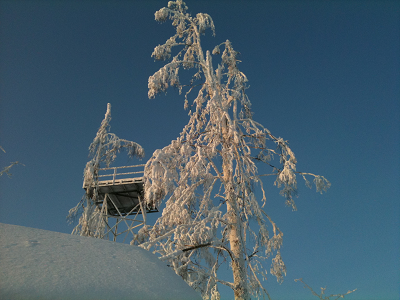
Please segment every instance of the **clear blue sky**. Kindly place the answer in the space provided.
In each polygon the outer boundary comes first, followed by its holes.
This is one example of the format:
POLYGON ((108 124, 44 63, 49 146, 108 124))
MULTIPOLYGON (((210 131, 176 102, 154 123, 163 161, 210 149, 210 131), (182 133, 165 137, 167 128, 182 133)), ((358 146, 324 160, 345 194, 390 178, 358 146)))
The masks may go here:
MULTIPOLYGON (((266 210, 284 233, 282 256, 288 271, 284 284, 278 285, 272 276, 265 285, 274 299, 310 299, 312 295, 293 279, 301 277, 317 291, 322 286, 328 286, 327 292, 343 293, 350 289, 359 289, 347 299, 399 299, 399 217, 399 192, 400 40, 400 1, 203 1, 187 0, 191 14, 202 12, 211 14, 216 26, 216 38, 208 32, 204 46, 212 50, 213 46, 229 39, 241 54, 240 68, 248 76, 250 87, 248 94, 253 105, 254 117, 274 134, 288 140, 298 159, 298 170, 324 175, 333 184, 327 194, 320 195, 306 188, 300 180, 296 213, 286 206, 278 191, 267 179, 268 199, 266 210)), ((169 1, 0 1, 0 144, 8 153, 0 153, 0 168, 17 159, 26 166, 13 166, 13 178, 0 177, 0 222, 68 233, 74 228, 66 223, 67 212, 82 198, 82 173, 88 158, 88 148, 104 116, 108 101, 112 104, 112 131, 120 137, 138 142, 145 148, 147 160, 155 149, 164 147, 177 136, 189 119, 183 108, 183 100, 173 89, 153 100, 147 99, 147 79, 162 65, 153 61, 151 54, 156 45, 161 44, 173 34, 171 23, 159 24, 154 21, 154 13, 169 1)), ((139 163, 129 162, 123 156, 119 163, 139 163)))

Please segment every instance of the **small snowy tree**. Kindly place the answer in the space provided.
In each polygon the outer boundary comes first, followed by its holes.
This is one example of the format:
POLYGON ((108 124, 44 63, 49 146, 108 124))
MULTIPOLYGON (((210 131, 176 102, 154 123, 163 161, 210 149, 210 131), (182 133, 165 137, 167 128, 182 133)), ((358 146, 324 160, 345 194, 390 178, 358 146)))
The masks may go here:
POLYGON ((98 185, 99 171, 102 166, 107 167, 116 159, 117 153, 124 149, 128 151, 129 157, 133 157, 144 158, 144 150, 140 145, 134 142, 118 138, 115 134, 109 132, 111 117, 111 105, 109 102, 107 106, 107 111, 95 138, 89 147, 89 155, 93 158, 88 161, 84 170, 84 186, 87 187, 85 195, 77 205, 69 211, 68 219, 74 219, 77 214, 81 213, 78 225, 73 229, 73 234, 79 234, 83 236, 90 236, 98 238, 103 238, 105 225, 101 212, 97 205, 95 204, 98 199, 98 185))
POLYGON ((318 192, 324 191, 331 185, 324 177, 308 173, 296 172, 296 159, 286 140, 277 137, 252 118, 251 104, 245 92, 247 78, 238 68, 238 55, 228 40, 215 47, 212 53, 220 57, 219 63, 215 68, 210 51, 203 52, 200 39, 207 29, 215 30, 213 21, 208 14, 200 13, 193 17, 188 14, 186 5, 182 0, 168 2, 168 6, 161 9, 155 13, 155 19, 161 23, 170 18, 177 32, 163 44, 156 47, 152 55, 156 60, 169 60, 166 64, 148 79, 149 98, 153 98, 160 92, 164 92, 170 86, 175 86, 185 94, 184 107, 189 110, 190 119, 178 138, 162 149, 155 151, 145 168, 145 200, 159 207, 161 199, 167 198, 162 215, 153 227, 144 227, 139 234, 148 239, 139 246, 159 254, 165 260, 194 288, 202 293, 204 299, 219 299, 218 282, 232 288, 236 299, 249 299, 251 295, 259 296, 267 292, 261 283, 267 273, 263 263, 272 256, 271 274, 281 281, 286 272, 280 253, 283 234, 262 208, 267 201, 256 163, 261 162, 272 169, 269 175, 275 176, 275 183, 286 200, 286 204, 296 209, 293 197, 296 193, 296 174, 300 174, 310 187, 307 175, 313 178, 318 192), (218 276, 218 269, 224 262, 229 262, 232 269, 233 283, 222 279, 218 276), (180 80, 180 72, 189 72, 193 71, 191 80, 185 85, 180 80), (261 199, 256 200, 255 185, 260 187, 261 199), (279 163, 271 164, 274 157, 279 157, 279 163), (195 92, 194 100, 188 99, 195 92))

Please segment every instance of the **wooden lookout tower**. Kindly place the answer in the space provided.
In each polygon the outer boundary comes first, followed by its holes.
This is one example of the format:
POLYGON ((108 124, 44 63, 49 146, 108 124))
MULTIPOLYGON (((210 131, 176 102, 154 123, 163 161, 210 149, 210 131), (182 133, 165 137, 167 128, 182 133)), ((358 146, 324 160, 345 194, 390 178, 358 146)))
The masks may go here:
POLYGON ((145 164, 128 166, 104 168, 99 169, 99 179, 97 183, 97 197, 93 197, 94 193, 94 185, 90 186, 84 181, 83 187, 88 195, 93 201, 100 211, 102 219, 105 225, 103 238, 106 239, 116 241, 118 236, 123 235, 123 243, 129 235, 134 236, 141 226, 146 225, 146 214, 156 212, 158 212, 158 208, 150 207, 145 203, 143 196, 143 188, 144 182, 143 177, 145 164))

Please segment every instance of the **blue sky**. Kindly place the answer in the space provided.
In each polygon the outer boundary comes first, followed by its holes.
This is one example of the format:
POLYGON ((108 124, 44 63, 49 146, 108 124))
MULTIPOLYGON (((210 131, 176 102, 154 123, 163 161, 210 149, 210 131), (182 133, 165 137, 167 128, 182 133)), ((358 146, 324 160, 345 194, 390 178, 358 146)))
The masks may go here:
MULTIPOLYGON (((186 1, 191 13, 204 12, 210 14, 216 26, 216 37, 204 36, 204 48, 212 50, 213 46, 229 39, 240 54, 240 69, 248 76, 250 87, 248 94, 253 106, 254 118, 276 135, 288 140, 298 160, 298 170, 324 175, 333 184, 328 193, 320 195, 306 188, 299 178, 298 212, 291 211, 270 181, 266 180, 268 200, 266 210, 285 235, 282 255, 287 267, 287 276, 280 286, 272 276, 265 285, 274 299, 310 299, 310 293, 293 280, 301 277, 316 290, 327 285, 327 293, 343 293, 350 289, 359 288, 347 299, 399 299, 399 208, 400 53, 400 4, 396 1, 207 1, 186 1)), ((153 100, 147 99, 147 80, 162 64, 153 60, 150 55, 156 45, 164 43, 174 32, 170 23, 159 24, 154 21, 154 12, 167 5, 167 1, 12 1, 0 0, 0 144, 8 153, 0 153, 0 168, 17 159, 26 166, 13 166, 13 178, 0 177, 0 222, 68 233, 74 228, 66 222, 67 212, 82 198, 82 173, 88 158, 88 148, 104 116, 108 101, 112 104, 111 130, 120 137, 137 142, 145 148, 147 160, 155 149, 164 147, 177 136, 188 120, 187 112, 183 111, 183 99, 173 89, 153 100)), ((121 155, 118 164, 142 163, 135 160, 131 162, 121 155)))

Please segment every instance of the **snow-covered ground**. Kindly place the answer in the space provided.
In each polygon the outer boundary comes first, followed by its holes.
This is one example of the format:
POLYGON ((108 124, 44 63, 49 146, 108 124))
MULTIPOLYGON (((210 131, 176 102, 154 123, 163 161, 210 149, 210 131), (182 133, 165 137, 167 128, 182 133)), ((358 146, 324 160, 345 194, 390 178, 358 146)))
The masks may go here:
POLYGON ((0 299, 24 300, 37 299, 119 299, 138 299, 142 300, 157 299, 201 299, 200 295, 191 288, 177 275, 154 255, 140 248, 93 238, 83 237, 19 226, 0 223, 0 299))

